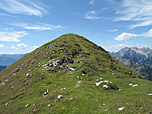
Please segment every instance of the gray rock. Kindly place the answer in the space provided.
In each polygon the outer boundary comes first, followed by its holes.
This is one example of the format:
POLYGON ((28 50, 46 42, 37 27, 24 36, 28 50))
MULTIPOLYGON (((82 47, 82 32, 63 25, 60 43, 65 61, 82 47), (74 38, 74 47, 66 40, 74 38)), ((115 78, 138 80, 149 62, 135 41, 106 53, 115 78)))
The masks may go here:
POLYGON ((19 68, 15 68, 15 72, 18 72, 20 69, 19 68))
POLYGON ((32 76, 32 74, 27 73, 26 76, 28 77, 32 76))
POLYGON ((71 59, 73 58, 67 57, 62 57, 61 59, 54 62, 53 65, 54 66, 62 65, 64 63, 71 63, 75 62, 71 59))
POLYGON ((58 99, 64 98, 63 97, 63 95, 58 95, 58 99))
POLYGON ((57 51, 53 50, 52 53, 53 54, 57 53, 57 51))
POLYGON ((43 94, 46 95, 48 94, 48 90, 43 94))
POLYGON ((53 65, 55 67, 62 64, 60 60, 58 60, 54 62, 53 65))
POLYGON ((73 58, 67 57, 62 57, 61 61, 64 63, 72 63, 75 62, 71 59, 73 58))
POLYGON ((45 64, 41 66, 45 69, 48 68, 49 64, 45 64))
POLYGON ((64 66, 60 66, 61 69, 64 69, 66 67, 64 66))
POLYGON ((67 66, 68 69, 72 71, 73 71, 77 70, 73 68, 73 66, 67 66))
POLYGON ((37 50, 36 55, 40 53, 40 51, 38 51, 37 50))

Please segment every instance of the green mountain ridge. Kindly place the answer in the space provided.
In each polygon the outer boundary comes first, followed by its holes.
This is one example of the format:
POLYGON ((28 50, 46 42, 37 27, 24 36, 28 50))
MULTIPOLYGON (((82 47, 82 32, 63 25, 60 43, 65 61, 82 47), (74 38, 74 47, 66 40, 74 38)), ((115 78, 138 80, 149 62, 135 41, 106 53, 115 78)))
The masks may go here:
POLYGON ((91 42, 85 38, 81 36, 74 34, 66 34, 44 45, 25 56, 10 66, 3 70, 0 74, 0 113, 5 114, 31 114, 35 113, 42 114, 121 114, 148 114, 152 112, 152 95, 151 97, 152 89, 152 82, 149 81, 135 71, 124 65, 120 63, 109 55, 104 49, 91 42))
POLYGON ((8 66, 1 66, 0 64, 0 72, 8 66))

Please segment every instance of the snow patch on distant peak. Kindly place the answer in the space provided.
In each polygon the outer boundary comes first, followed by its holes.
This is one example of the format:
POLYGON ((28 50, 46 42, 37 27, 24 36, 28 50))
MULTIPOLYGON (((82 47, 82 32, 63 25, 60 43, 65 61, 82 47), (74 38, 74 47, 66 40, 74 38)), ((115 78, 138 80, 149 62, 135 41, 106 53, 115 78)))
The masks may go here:
POLYGON ((132 50, 141 55, 144 55, 147 59, 148 57, 148 55, 142 51, 140 50, 138 50, 134 48, 132 48, 132 50))

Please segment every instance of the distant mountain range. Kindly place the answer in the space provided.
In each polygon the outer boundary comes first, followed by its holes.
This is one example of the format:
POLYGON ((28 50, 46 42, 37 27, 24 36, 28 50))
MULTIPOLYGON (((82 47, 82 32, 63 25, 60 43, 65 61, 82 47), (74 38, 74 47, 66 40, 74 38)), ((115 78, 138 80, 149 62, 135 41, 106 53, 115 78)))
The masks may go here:
POLYGON ((0 71, 1 71, 7 67, 8 66, 12 64, 16 61, 25 56, 27 54, 0 54, 0 71))
POLYGON ((134 47, 130 48, 126 47, 124 48, 119 51, 115 53, 110 53, 111 55, 122 63, 128 66, 134 70, 135 70, 150 80, 152 80, 152 50, 149 48, 140 48, 134 47))

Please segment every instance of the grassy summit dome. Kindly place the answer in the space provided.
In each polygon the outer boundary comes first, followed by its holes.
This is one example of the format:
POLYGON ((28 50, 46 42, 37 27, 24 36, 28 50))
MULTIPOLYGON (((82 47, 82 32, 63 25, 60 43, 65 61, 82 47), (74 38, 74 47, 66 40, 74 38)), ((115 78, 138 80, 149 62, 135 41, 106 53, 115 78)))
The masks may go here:
POLYGON ((113 58, 101 47, 91 42, 85 38, 81 36, 74 34, 66 34, 40 47, 16 62, 4 70, 0 74, 0 113, 5 114, 30 114, 34 113, 43 114, 108 114, 106 113, 113 114, 149 114, 152 110, 152 98, 150 95, 152 92, 152 83, 136 72, 132 70, 126 66, 120 63, 113 58))

